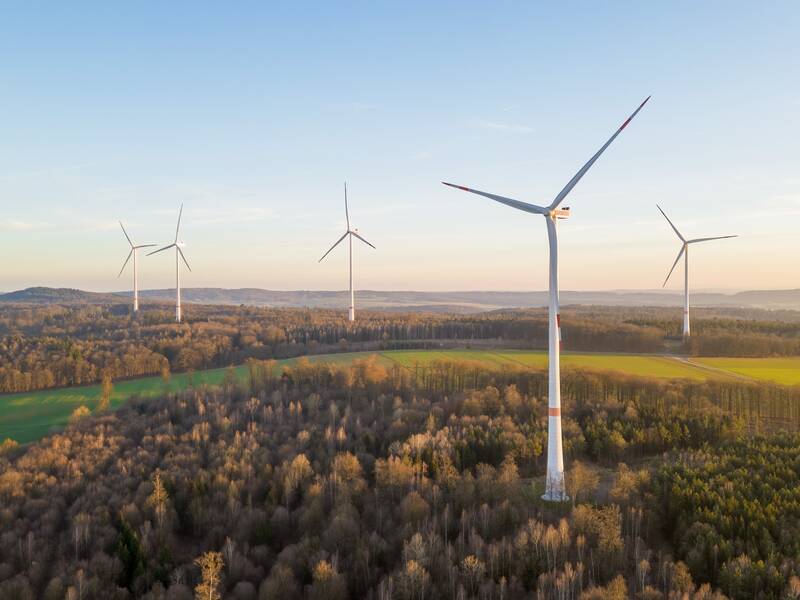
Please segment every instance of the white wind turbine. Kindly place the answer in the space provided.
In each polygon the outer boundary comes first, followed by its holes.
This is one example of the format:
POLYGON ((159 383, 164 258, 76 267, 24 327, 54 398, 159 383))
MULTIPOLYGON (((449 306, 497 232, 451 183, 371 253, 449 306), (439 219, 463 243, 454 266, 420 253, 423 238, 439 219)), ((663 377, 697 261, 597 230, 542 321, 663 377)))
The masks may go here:
POLYGON ((557 220, 567 218, 570 212, 568 207, 559 208, 560 204, 606 149, 638 113, 649 99, 649 96, 618 129, 600 149, 574 176, 548 206, 540 206, 448 183, 442 182, 446 185, 483 196, 525 212, 545 216, 549 242, 549 366, 548 455, 545 493, 543 499, 550 501, 563 501, 568 499, 565 489, 561 421, 560 380, 560 347, 561 343, 558 286, 558 263, 557 220))
POLYGON ((183 204, 181 204, 176 230, 175 238, 172 244, 166 246, 147 254, 149 256, 174 247, 175 249, 176 286, 176 322, 180 323, 182 319, 181 304, 180 271, 179 264, 179 256, 183 261, 190 272, 191 269, 182 251, 186 244, 182 241, 178 240, 179 231, 181 220, 183 204))
POLYGON ((686 240, 658 204, 658 209, 668 222, 683 244, 662 286, 666 285, 680 258, 684 256, 685 260, 684 297, 684 313, 683 336, 688 338, 690 335, 689 299, 688 266, 688 246, 691 244, 714 240, 734 238, 738 235, 732 235, 686 240))
POLYGON ((137 312, 139 308, 138 295, 138 265, 137 260, 138 254, 138 250, 142 248, 152 247, 156 244, 151 244, 135 245, 125 229, 121 221, 120 220, 120 225, 126 238, 130 245, 131 249, 118 275, 118 279, 124 270, 132 256, 133 258, 133 311, 137 312))
POLYGON ((344 187, 345 210, 346 216, 347 230, 319 260, 320 262, 341 242, 347 237, 349 242, 349 284, 350 302, 348 314, 348 318, 351 322, 355 320, 354 289, 353 284, 353 249, 352 238, 355 237, 374 249, 376 247, 359 235, 357 229, 351 229, 348 207, 346 181, 344 187))

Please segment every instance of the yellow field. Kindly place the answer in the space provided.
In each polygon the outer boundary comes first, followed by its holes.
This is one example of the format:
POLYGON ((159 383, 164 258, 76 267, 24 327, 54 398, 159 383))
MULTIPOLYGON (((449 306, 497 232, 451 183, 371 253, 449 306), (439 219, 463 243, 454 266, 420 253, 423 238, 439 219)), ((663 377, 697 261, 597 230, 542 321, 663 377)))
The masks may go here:
MULTIPOLYGON (((564 352, 561 357, 562 368, 577 368, 598 371, 610 371, 621 372, 633 375, 670 379, 684 379, 705 380, 716 376, 713 372, 667 357, 645 355, 590 353, 576 353, 564 352)), ((384 352, 383 356, 391 359, 406 367, 412 366, 416 363, 423 364, 439 359, 471 360, 492 366, 513 365, 539 369, 547 369, 547 353, 543 351, 511 350, 486 351, 481 350, 439 350, 435 351, 396 351, 384 352)))
POLYGON ((787 358, 693 358, 690 362, 734 373, 749 378, 777 383, 784 385, 800 385, 800 357, 791 357, 787 358))

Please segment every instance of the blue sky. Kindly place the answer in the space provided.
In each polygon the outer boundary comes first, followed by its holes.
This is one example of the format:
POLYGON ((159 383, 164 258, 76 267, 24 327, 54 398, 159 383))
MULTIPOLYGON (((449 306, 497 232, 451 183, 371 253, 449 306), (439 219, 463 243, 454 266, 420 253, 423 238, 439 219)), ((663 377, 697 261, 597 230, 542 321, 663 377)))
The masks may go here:
MULTIPOLYGON (((746 3, 572 3, 562 8, 526 3, 263 3, 139 2, 135 3, 4 3, 0 32, 0 291, 41 284, 107 290, 130 288, 129 277, 115 278, 127 251, 117 218, 142 242, 169 242, 180 203, 185 203, 183 239, 193 272, 184 276, 184 285, 294 289, 343 289, 346 285, 346 251, 337 249, 321 266, 315 261, 344 230, 341 184, 347 178, 354 224, 379 249, 357 248, 356 287, 375 289, 542 289, 546 287, 546 234, 543 220, 440 185, 442 179, 536 203, 547 203, 649 93, 653 98, 567 199, 574 215, 560 228, 562 289, 658 288, 678 251, 678 242, 655 208, 657 201, 688 236, 738 234, 742 237, 696 247, 692 256, 691 284, 700 290, 799 287, 800 161, 800 7, 796 2, 746 3)), ((143 261, 141 287, 167 287, 173 283, 172 262, 162 254, 143 261)), ((681 287, 681 272, 669 286, 681 287)))

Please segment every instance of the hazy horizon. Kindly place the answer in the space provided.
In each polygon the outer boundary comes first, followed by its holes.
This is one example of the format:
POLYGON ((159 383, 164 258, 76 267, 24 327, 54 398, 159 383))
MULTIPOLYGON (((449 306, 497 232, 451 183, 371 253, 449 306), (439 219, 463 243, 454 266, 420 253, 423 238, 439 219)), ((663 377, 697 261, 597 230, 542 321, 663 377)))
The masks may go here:
MULTIPOLYGON (((471 293, 548 294, 548 288, 528 289, 494 289, 466 288, 462 289, 382 288, 355 287, 356 292, 389 293, 415 293, 426 294, 471 293)), ((204 289, 237 291, 242 290, 254 290, 281 293, 348 293, 347 287, 334 288, 287 288, 244 286, 182 286, 183 291, 204 289)), ((562 288, 559 293, 602 294, 631 294, 644 293, 683 296, 683 290, 667 288, 636 288, 588 289, 562 288)), ((748 292, 783 292, 800 290, 800 286, 790 288, 693 288, 689 294, 723 294, 730 295, 748 292)), ((39 288, 50 289, 68 289, 101 294, 133 294, 131 289, 78 288, 71 286, 31 285, 23 288, 8 289, 0 288, 0 294, 9 293, 39 288)), ((159 291, 174 292, 174 285, 161 287, 139 287, 140 294, 159 291)))

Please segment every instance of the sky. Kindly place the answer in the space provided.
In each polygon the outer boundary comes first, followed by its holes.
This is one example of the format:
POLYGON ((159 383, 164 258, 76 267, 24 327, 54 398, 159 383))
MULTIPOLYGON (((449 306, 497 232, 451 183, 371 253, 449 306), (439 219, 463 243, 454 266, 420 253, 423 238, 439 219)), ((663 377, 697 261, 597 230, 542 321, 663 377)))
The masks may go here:
MULTIPOLYGON (((800 36, 800 5, 796 2, 602 2, 552 3, 512 2, 144 2, 4 3, 0 23, 0 269, 0 291, 39 285, 106 291, 131 289, 131 271, 116 277, 129 249, 117 222, 121 219, 138 243, 171 243, 180 204, 185 204, 181 236, 192 271, 182 273, 182 285, 279 289, 344 289, 347 285, 347 251, 339 247, 321 264, 316 261, 345 230, 342 185, 347 180, 353 226, 378 249, 355 244, 356 288, 385 290, 541 290, 547 287, 547 240, 544 219, 440 185, 442 180, 546 205, 648 94, 652 98, 566 199, 573 215, 559 226, 561 290, 659 289, 679 249, 678 240, 655 207, 658 202, 687 237, 739 234, 738 238, 694 246, 689 279, 696 290, 800 288, 800 36)), ((164 253, 141 260, 141 288, 174 286, 174 259, 164 253)), ((666 287, 680 290, 683 274, 680 266, 666 287)))

